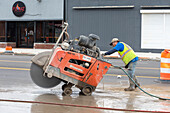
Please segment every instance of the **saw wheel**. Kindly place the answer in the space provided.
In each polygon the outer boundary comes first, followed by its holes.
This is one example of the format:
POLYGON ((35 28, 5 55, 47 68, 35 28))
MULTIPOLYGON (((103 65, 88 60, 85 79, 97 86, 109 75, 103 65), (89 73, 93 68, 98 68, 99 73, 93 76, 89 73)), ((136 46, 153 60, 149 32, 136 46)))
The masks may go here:
POLYGON ((44 75, 43 65, 44 65, 46 60, 47 60, 50 53, 51 52, 44 52, 40 53, 39 55, 37 55, 33 58, 31 66, 30 71, 31 78, 35 84, 43 88, 51 88, 56 86, 61 83, 61 80, 55 77, 49 78, 45 75, 44 77, 43 73, 44 75), (35 61, 39 61, 41 65, 39 65, 33 62, 35 61))
POLYGON ((43 76, 44 71, 43 71, 42 67, 39 66, 34 63, 31 64, 30 74, 32 79, 35 84, 41 87, 46 88, 51 88, 58 85, 59 83, 60 85, 61 80, 59 80, 59 79, 55 77, 49 78, 47 76, 43 76))

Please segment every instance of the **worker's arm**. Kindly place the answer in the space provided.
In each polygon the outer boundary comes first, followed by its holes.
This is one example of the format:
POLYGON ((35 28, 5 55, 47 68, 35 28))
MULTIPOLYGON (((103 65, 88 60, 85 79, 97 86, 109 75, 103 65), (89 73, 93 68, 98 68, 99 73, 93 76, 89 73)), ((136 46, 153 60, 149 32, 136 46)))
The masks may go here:
POLYGON ((117 43, 117 45, 113 48, 105 53, 104 55, 109 55, 118 51, 123 51, 124 47, 125 46, 121 43, 117 43))
POLYGON ((113 48, 113 49, 110 50, 103 54, 105 55, 109 55, 116 52, 117 50, 113 48))
POLYGON ((118 43, 115 47, 103 54, 104 55, 109 55, 118 51, 123 51, 124 47, 125 46, 121 43, 118 43))

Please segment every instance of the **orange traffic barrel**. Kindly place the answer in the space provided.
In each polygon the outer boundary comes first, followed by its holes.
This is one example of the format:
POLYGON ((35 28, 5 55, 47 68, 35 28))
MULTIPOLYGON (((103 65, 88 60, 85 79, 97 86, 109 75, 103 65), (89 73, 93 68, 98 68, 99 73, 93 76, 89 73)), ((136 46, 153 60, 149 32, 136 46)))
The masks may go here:
POLYGON ((5 51, 5 53, 13 53, 12 48, 12 46, 6 46, 5 51))
POLYGON ((160 79, 163 80, 168 80, 169 82, 170 78, 170 49, 168 50, 169 49, 165 49, 165 50, 161 52, 161 59, 160 72, 160 79))

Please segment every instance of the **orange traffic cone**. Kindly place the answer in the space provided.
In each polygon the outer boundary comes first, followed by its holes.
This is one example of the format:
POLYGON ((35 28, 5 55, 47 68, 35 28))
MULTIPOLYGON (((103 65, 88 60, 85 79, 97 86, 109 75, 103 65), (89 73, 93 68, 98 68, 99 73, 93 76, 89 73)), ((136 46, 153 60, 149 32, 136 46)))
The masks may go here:
POLYGON ((6 46, 4 54, 5 53, 13 53, 12 48, 12 46, 6 46))
POLYGON ((170 81, 170 50, 167 49, 165 50, 161 53, 161 59, 160 72, 160 79, 162 80, 166 80, 170 81))

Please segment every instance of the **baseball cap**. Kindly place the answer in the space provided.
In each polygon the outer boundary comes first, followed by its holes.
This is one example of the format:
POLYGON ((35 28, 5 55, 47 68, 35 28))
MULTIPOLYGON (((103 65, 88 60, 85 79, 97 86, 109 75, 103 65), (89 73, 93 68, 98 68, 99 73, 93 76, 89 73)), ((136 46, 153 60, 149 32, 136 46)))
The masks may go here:
POLYGON ((113 42, 119 41, 119 39, 117 38, 113 38, 110 44, 111 46, 113 42))

